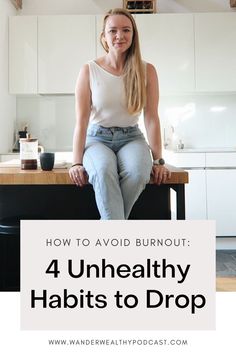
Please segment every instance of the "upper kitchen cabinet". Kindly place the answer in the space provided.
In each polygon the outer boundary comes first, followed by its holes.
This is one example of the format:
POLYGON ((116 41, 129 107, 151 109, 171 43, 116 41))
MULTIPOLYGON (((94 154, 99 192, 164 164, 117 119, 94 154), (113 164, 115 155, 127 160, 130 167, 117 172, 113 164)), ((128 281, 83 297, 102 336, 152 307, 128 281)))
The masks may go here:
POLYGON ((197 91, 210 91, 215 92, 232 91, 236 91, 236 78, 235 71, 236 49, 235 41, 236 35, 236 13, 202 13, 195 15, 195 44, 196 66, 196 87, 197 91))
POLYGON ((77 15, 73 16, 38 16, 38 93, 43 94, 73 94, 77 76, 82 65, 95 57, 96 53, 95 32, 95 16, 85 15, 77 15))
POLYGON ((191 92, 195 90, 194 63, 194 39, 193 16, 192 14, 161 14, 149 15, 136 15, 136 21, 139 32, 142 55, 145 60, 155 65, 159 77, 160 93, 185 92, 191 92))
POLYGON ((12 94, 33 94, 37 93, 37 16, 15 16, 9 18, 9 92, 12 94))

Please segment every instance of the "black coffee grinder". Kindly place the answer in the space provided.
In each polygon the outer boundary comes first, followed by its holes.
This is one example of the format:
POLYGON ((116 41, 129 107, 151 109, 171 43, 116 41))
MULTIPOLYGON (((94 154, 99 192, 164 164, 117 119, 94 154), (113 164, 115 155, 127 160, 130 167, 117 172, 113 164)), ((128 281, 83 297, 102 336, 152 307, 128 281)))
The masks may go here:
POLYGON ((17 138, 14 144, 13 148, 13 152, 20 152, 20 139, 22 138, 26 138, 27 136, 27 125, 26 127, 25 125, 24 130, 22 130, 18 131, 17 138))

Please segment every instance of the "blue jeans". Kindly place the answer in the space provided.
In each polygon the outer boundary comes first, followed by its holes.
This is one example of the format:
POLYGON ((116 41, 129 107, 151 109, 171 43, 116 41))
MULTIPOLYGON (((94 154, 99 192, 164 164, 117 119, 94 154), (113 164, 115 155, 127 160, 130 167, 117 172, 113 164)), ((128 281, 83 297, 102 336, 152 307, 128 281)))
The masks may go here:
POLYGON ((117 127, 107 128, 93 124, 88 127, 85 150, 83 160, 84 166, 89 176, 89 181, 93 186, 95 193, 96 203, 102 219, 110 220, 119 219, 117 220, 127 219, 135 202, 149 181, 152 167, 152 161, 149 147, 143 135, 138 126, 123 128, 117 127))

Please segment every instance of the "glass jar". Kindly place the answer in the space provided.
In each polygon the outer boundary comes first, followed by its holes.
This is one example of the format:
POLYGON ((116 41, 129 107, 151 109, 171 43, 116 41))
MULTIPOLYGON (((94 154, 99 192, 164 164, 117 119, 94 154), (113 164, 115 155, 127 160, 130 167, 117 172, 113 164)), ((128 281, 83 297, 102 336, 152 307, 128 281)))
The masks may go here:
POLYGON ((37 169, 38 149, 38 139, 36 138, 31 138, 29 133, 26 138, 21 138, 20 141, 20 153, 21 169, 24 170, 28 170, 37 169))

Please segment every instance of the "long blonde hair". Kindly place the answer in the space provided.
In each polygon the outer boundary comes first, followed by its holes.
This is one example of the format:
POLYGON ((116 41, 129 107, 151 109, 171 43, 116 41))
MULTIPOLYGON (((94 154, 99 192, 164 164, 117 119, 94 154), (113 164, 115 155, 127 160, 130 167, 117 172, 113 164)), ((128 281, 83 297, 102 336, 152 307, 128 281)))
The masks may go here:
POLYGON ((123 15, 129 18, 132 24, 133 30, 133 34, 132 43, 130 47, 127 52, 126 60, 124 70, 124 84, 126 97, 127 109, 131 115, 135 115, 141 112, 145 105, 146 101, 145 73, 144 65, 142 61, 140 49, 138 32, 136 24, 133 17, 129 12, 124 9, 120 8, 116 8, 107 12, 104 18, 103 23, 103 29, 100 36, 100 41, 102 45, 106 52, 110 52, 108 46, 104 38, 106 22, 108 17, 114 15, 123 15))

